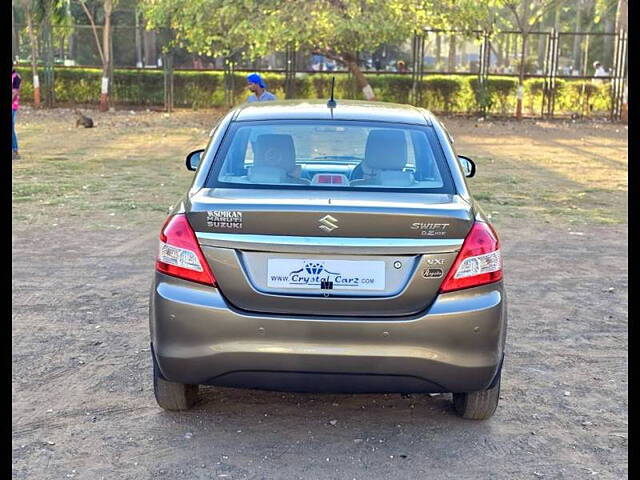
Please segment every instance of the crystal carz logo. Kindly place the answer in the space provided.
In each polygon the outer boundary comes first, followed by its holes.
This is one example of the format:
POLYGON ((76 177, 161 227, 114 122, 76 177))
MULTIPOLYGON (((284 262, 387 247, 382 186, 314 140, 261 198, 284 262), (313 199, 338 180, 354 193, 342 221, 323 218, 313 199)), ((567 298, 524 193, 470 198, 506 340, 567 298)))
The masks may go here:
POLYGON ((223 210, 221 211, 216 210, 212 211, 207 211, 207 224, 209 227, 226 229, 243 229, 243 214, 239 211, 229 211, 223 210))
POLYGON ((385 289, 385 261, 361 261, 327 260, 277 259, 268 259, 268 286, 274 288, 309 288, 320 289, 323 283, 331 283, 333 289, 379 290, 385 289))

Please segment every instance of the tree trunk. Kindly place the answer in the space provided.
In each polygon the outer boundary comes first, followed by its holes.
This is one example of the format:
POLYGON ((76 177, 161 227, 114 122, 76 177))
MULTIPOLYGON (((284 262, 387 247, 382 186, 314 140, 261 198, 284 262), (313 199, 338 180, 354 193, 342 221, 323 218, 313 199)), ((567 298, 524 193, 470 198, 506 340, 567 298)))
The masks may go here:
MULTIPOLYGON (((538 68, 542 70, 543 68, 545 53, 546 41, 547 37, 544 35, 538 35, 537 56, 537 64, 538 68)), ((539 25, 539 30, 542 31, 544 30, 544 22, 542 18, 539 25)))
POLYGON ((628 31, 628 0, 618 0, 616 16, 616 31, 623 30, 628 31))
POLYGON ((465 42, 463 39, 460 43, 460 49, 459 47, 460 55, 460 62, 463 67, 463 69, 466 62, 466 47, 465 42))
POLYGON ((140 20, 140 13, 137 9, 135 12, 135 37, 136 59, 136 67, 141 68, 143 67, 142 50, 142 40, 140 20))
MULTIPOLYGON (((604 67, 608 68, 612 67, 613 57, 613 36, 608 35, 603 38, 603 53, 602 62, 604 67)), ((604 25, 605 33, 613 33, 614 29, 615 19, 608 17, 605 20, 604 25)))
POLYGON ((506 54, 504 60, 504 67, 509 67, 510 65, 510 49, 511 45, 510 44, 511 34, 507 34, 506 37, 505 46, 505 50, 506 54))
POLYGON ((69 41, 68 49, 69 51, 69 57, 74 63, 75 64, 76 57, 77 41, 77 34, 74 30, 74 32, 70 34, 69 41))
POLYGON ((102 42, 103 61, 102 80, 100 102, 100 111, 107 111, 109 107, 109 85, 111 69, 111 38, 110 40, 111 27, 112 0, 104 0, 104 24, 102 42))
POLYGON ((366 99, 370 101, 374 101, 376 100, 374 92, 363 73, 358 64, 356 55, 349 53, 338 54, 332 51, 321 49, 316 52, 328 58, 336 61, 347 67, 354 77, 355 78, 357 87, 362 91, 366 99))
POLYGON ((157 66, 156 43, 156 35, 154 31, 144 31, 144 62, 145 66, 157 66))
POLYGON ((455 72, 456 49, 456 45, 455 36, 453 34, 449 36, 449 42, 448 63, 448 67, 447 72, 455 72))
POLYGON ((440 33, 436 33, 436 64, 435 69, 438 70, 442 67, 440 67, 442 54, 441 43, 441 37, 440 33))
POLYGON ((12 22, 12 60, 15 60, 18 55, 19 47, 19 38, 16 31, 15 20, 14 10, 14 6, 12 4, 11 8, 12 22))
POLYGON ((504 58, 503 51, 504 53, 503 47, 504 49, 504 41, 501 37, 497 42, 497 52, 494 47, 492 41, 491 47, 495 54, 496 54, 497 60, 497 66, 502 66, 503 64, 504 58))
POLYGON ((347 62, 348 68, 354 76, 356 80, 357 87, 362 91, 366 99, 370 101, 376 101, 375 95, 372 89, 363 73, 355 60, 351 60, 347 62))
MULTIPOLYGON (((580 71, 581 69, 581 56, 580 47, 582 36, 576 35, 574 37, 572 56, 574 64, 574 69, 580 71)), ((581 32, 581 26, 582 4, 582 0, 578 0, 576 16, 575 30, 576 34, 581 32)))
POLYGON ((31 12, 31 8, 27 5, 26 10, 26 14, 31 46, 31 54, 32 72, 34 96, 34 106, 39 108, 41 101, 41 94, 39 78, 37 70, 37 63, 38 57, 37 53, 36 36, 33 27, 33 20, 31 12))
POLYGON ((523 85, 526 71, 526 53, 528 37, 528 33, 522 32, 522 46, 520 62, 519 71, 519 85, 523 85))
POLYGON ((516 115, 517 120, 521 120, 522 116, 522 105, 524 88, 524 84, 526 61, 526 53, 528 36, 528 32, 522 31, 522 46, 520 62, 519 69, 519 78, 517 94, 516 115))

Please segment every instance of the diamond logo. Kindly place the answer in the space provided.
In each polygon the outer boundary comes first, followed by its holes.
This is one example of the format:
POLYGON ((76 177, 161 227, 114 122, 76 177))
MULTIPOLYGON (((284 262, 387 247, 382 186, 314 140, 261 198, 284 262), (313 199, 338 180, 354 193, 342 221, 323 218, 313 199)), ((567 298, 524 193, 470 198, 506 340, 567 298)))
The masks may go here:
POLYGON ((320 229, 328 233, 340 227, 337 224, 338 220, 330 215, 326 215, 319 220, 320 225, 319 226, 320 229))

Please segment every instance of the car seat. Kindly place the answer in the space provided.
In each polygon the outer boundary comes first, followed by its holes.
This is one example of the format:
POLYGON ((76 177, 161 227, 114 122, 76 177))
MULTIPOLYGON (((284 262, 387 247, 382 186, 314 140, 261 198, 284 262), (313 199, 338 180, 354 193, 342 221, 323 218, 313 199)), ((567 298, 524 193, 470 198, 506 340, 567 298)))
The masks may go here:
POLYGON ((309 184, 307 180, 301 179, 294 176, 296 170, 295 151, 293 139, 291 135, 283 134, 263 134, 257 136, 254 146, 254 162, 247 177, 251 183, 284 183, 309 184))
POLYGON ((365 147, 365 155, 362 164, 362 171, 366 174, 365 178, 352 180, 351 186, 408 186, 415 183, 413 173, 404 171, 407 161, 407 147, 404 132, 400 130, 388 129, 370 130, 365 147))

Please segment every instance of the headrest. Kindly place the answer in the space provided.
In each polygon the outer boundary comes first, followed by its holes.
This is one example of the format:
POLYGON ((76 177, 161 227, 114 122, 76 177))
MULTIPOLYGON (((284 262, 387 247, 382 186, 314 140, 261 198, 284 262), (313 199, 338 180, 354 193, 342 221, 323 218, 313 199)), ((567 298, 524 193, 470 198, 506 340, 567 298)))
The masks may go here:
POLYGON ((414 185, 415 181, 413 173, 409 172, 401 171, 392 171, 380 171, 375 177, 375 181, 378 185, 390 187, 395 186, 409 186, 414 185))
POLYGON ((286 172, 282 169, 274 167, 262 166, 255 166, 251 168, 247 178, 251 183, 261 183, 276 184, 286 182, 287 178, 286 172))
POLYGON ((294 143, 291 135, 281 134, 264 134, 257 136, 255 144, 254 161, 254 167, 268 167, 279 168, 288 173, 292 172, 296 168, 294 143))
POLYGON ((367 139, 365 150, 364 166, 374 170, 401 170, 405 167, 407 160, 407 152, 405 135, 403 131, 391 129, 378 129, 376 130, 371 130, 367 139))

